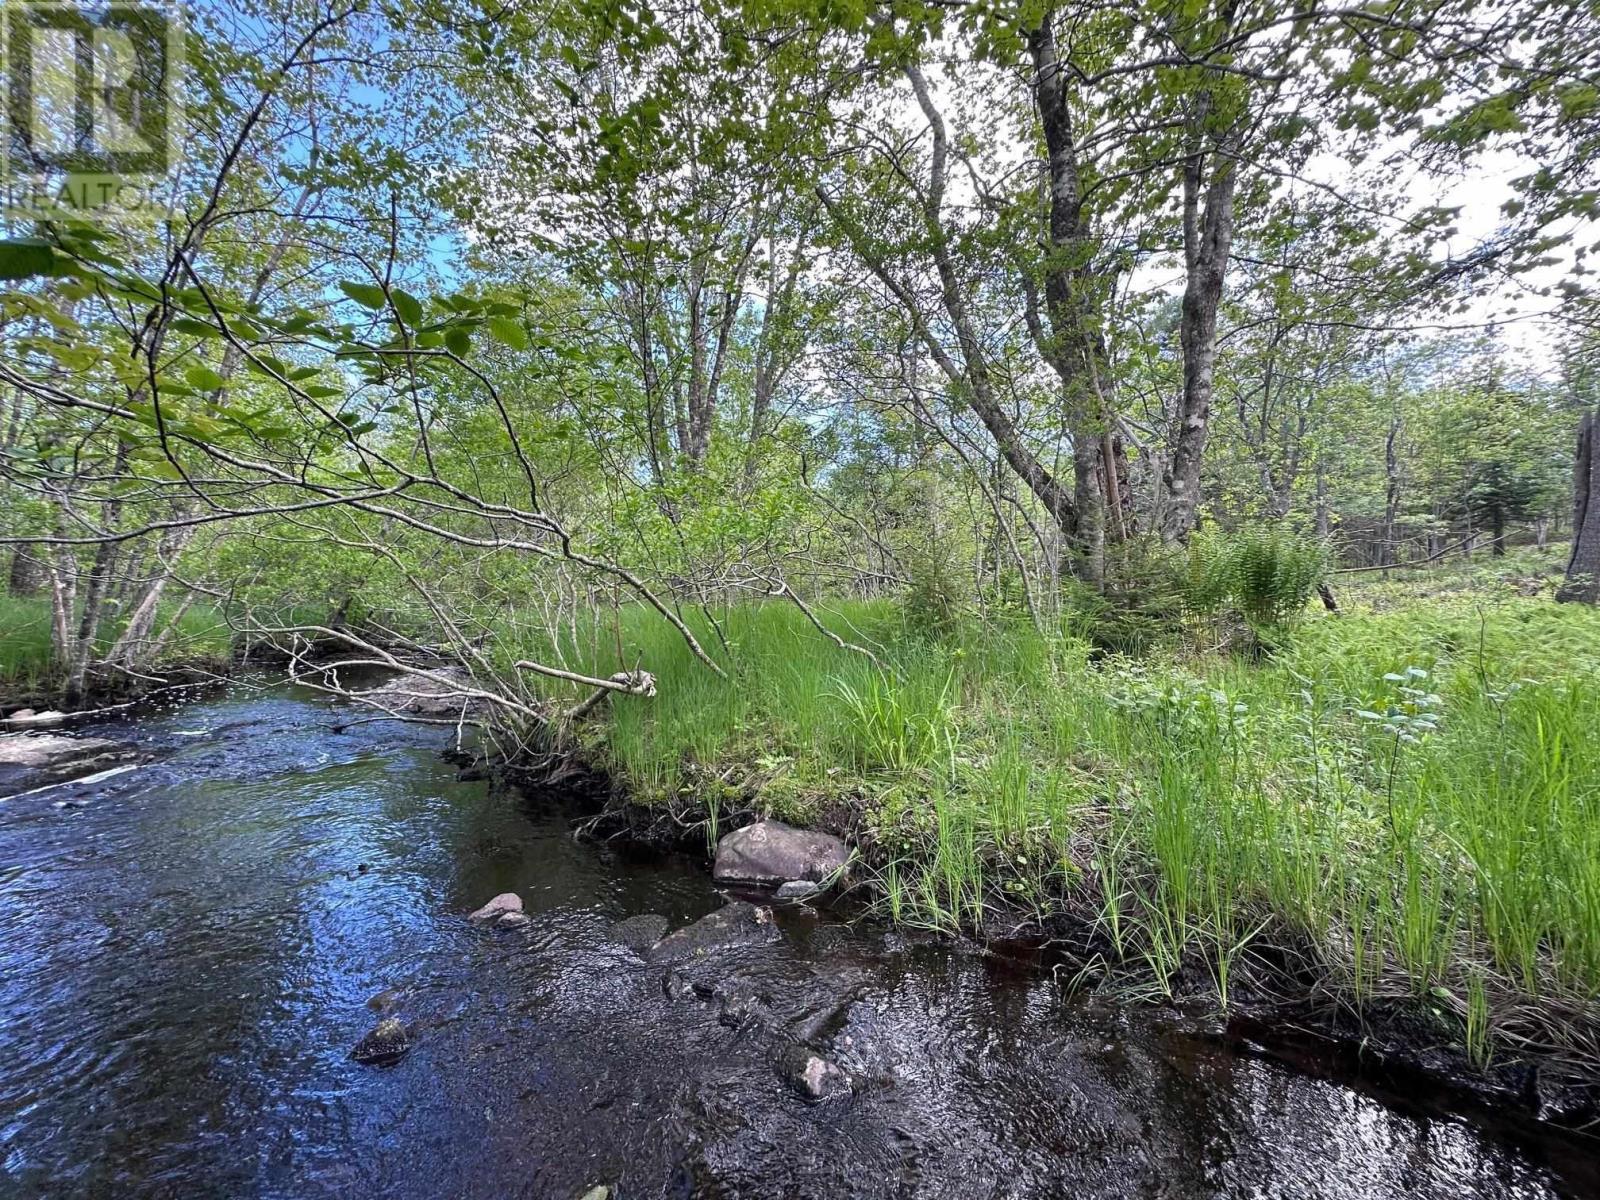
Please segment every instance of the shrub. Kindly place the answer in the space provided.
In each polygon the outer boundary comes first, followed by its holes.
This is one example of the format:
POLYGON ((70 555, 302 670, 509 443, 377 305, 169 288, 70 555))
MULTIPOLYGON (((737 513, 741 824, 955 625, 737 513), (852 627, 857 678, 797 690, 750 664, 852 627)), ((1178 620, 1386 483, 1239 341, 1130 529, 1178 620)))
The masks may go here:
POLYGON ((1296 619, 1323 580, 1330 562, 1326 543, 1297 533, 1282 524, 1250 525, 1236 532, 1206 531, 1194 533, 1190 543, 1187 600, 1193 611, 1215 614, 1230 606, 1257 630, 1279 628, 1296 619))
POLYGON ((909 575, 909 585, 901 600, 901 609, 908 628, 915 633, 935 638, 945 638, 958 627, 968 608, 968 598, 954 556, 943 555, 933 546, 902 552, 901 560, 909 575))
POLYGON ((1183 552, 1163 544, 1155 537, 1141 536, 1108 548, 1104 586, 1099 592, 1069 579, 1065 584, 1070 630, 1105 652, 1134 656, 1143 655, 1162 642, 1171 639, 1181 630, 1186 604, 1183 552))

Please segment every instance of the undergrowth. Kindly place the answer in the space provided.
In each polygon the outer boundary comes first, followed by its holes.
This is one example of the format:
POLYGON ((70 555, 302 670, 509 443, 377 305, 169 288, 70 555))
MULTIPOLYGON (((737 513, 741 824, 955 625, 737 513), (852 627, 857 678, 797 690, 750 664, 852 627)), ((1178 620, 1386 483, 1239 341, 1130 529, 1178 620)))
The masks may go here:
POLYGON ((1156 994, 1171 992, 1185 967, 1201 962, 1225 1006, 1247 959, 1268 947, 1333 999, 1356 1008, 1398 998, 1452 1028, 1480 1062, 1498 1046, 1531 1044, 1596 1063, 1600 976, 1600 613, 1486 586, 1407 605, 1393 582, 1345 587, 1342 615, 1310 618, 1265 661, 1171 648, 1138 658, 1104 657, 1071 632, 1039 633, 1028 623, 955 623, 941 639, 916 632, 890 603, 834 603, 818 609, 831 630, 873 651, 883 667, 822 637, 795 607, 773 602, 687 616, 730 673, 718 679, 659 618, 627 610, 565 639, 559 657, 595 674, 645 664, 658 678, 656 698, 614 697, 609 720, 590 726, 595 752, 636 799, 717 813, 736 803, 802 822, 853 813, 884 906, 897 921, 948 930, 1014 926, 1087 930, 1082 944, 1156 994))
MULTIPOLYGON (((47 697, 52 693, 61 671, 52 658, 51 609, 49 600, 0 595, 0 697, 47 697)), ((165 630, 175 614, 178 626, 166 637, 158 662, 150 665, 156 670, 182 664, 226 662, 230 652, 231 632, 217 611, 208 605, 192 604, 179 615, 177 601, 164 606, 154 627, 158 631, 165 630)), ((109 622, 98 646, 101 653, 107 652, 122 629, 123 622, 109 622)))

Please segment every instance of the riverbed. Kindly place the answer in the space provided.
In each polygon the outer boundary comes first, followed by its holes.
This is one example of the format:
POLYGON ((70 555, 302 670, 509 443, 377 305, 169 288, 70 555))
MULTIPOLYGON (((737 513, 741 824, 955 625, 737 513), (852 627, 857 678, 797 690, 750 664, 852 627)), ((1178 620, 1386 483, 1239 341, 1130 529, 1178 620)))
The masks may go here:
POLYGON ((1600 1143, 1313 1063, 1296 1066, 1206 1034, 1160 1010, 1072 995, 1062 978, 961 945, 793 907, 778 911, 778 942, 729 950, 697 968, 754 999, 761 1019, 731 1023, 715 998, 663 989, 663 970, 610 936, 617 920, 652 912, 682 926, 723 904, 702 864, 686 857, 642 857, 573 837, 583 813, 572 801, 462 782, 441 755, 450 731, 362 722, 315 692, 253 677, 199 700, 84 732, 138 741, 156 760, 107 779, 0 801, 0 1197, 558 1198, 606 1185, 615 1197, 1340 1197, 1575 1197, 1600 1195, 1600 1143), (801 1035, 854 1079, 854 1093, 820 1104, 807 1102, 774 1070, 774 1049, 801 1035), (352 1062, 351 1047, 389 1014, 412 1030, 413 1049, 389 1068, 352 1062), (530 922, 514 927, 474 925, 465 914, 507 890, 521 894, 530 922))

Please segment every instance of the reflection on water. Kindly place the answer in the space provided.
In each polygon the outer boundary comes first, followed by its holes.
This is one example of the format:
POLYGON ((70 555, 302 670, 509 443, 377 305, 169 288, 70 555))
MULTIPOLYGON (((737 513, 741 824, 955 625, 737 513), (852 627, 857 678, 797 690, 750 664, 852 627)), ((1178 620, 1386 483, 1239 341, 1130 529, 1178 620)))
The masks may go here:
POLYGON ((1052 980, 938 945, 786 915, 781 944, 729 953, 714 970, 763 994, 771 1014, 759 1028, 729 1028, 711 1003, 665 996, 660 971, 606 937, 614 919, 650 911, 684 922, 720 904, 703 872, 684 862, 638 863, 573 841, 571 812, 456 782, 433 733, 369 723, 335 736, 327 704, 309 692, 236 692, 123 728, 170 756, 107 782, 0 803, 0 1188, 5 1197, 575 1197, 600 1182, 629 1197, 1527 1197, 1600 1195, 1591 1147, 1569 1138, 1513 1142, 1462 1118, 1393 1110, 1372 1095, 1163 1030, 1146 1014, 1066 1000, 1052 980), (776 1030, 802 1030, 864 1082, 853 1100, 810 1107, 784 1088, 771 1067, 776 1030), (357 1066, 347 1052, 377 1017, 367 1001, 391 989, 397 1011, 418 1030, 416 1050, 391 1070, 357 1066), (507 889, 522 893, 533 923, 519 929, 476 929, 461 914, 507 889))

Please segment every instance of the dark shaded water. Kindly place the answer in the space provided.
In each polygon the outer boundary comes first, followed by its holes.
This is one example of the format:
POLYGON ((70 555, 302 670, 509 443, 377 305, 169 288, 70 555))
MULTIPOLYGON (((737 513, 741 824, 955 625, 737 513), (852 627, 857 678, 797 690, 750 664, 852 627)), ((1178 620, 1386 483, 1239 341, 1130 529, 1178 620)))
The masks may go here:
POLYGON ((572 813, 455 781, 433 734, 373 723, 332 735, 329 706, 307 692, 234 692, 117 730, 174 753, 160 763, 91 785, 0 802, 0 1188, 4 1197, 266 1197, 569 1198, 603 1182, 623 1197, 1530 1197, 1600 1195, 1593 1144, 1509 1133, 1244 1056, 1167 1029, 1153 1015, 1069 1000, 1051 979, 896 934, 785 915, 779 945, 730 953, 714 969, 769 996, 772 1027, 818 1026, 817 1043, 866 1082, 854 1099, 811 1107, 785 1089, 772 1069, 773 1034, 721 1025, 715 1004, 665 996, 660 971, 606 937, 614 919, 653 911, 682 923, 720 904, 705 874, 688 863, 636 864, 572 840, 572 813), (376 1018, 368 999, 400 988, 399 1013, 420 1027, 416 1049, 390 1070, 355 1065, 346 1054, 376 1018), (520 891, 534 920, 522 929, 474 928, 462 914, 504 889, 520 891))

